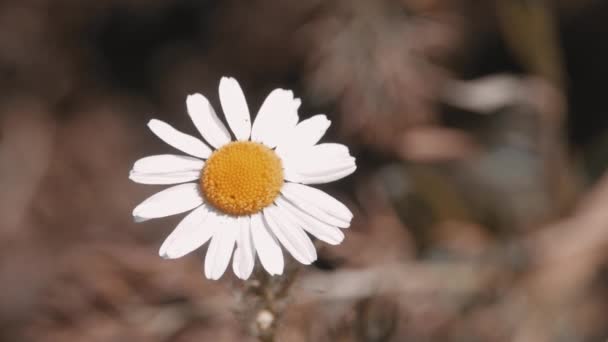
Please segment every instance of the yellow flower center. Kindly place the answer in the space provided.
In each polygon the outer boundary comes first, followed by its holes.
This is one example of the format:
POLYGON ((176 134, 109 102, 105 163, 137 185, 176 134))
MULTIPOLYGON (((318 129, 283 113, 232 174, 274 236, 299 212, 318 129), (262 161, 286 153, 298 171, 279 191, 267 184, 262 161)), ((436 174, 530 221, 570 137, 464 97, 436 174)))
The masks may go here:
POLYGON ((259 143, 247 141, 238 141, 227 144, 215 151, 206 162, 202 172, 200 182, 203 195, 209 203, 222 212, 234 215, 245 215, 257 213, 272 203, 278 195, 283 184, 283 171, 281 161, 274 151, 259 143))

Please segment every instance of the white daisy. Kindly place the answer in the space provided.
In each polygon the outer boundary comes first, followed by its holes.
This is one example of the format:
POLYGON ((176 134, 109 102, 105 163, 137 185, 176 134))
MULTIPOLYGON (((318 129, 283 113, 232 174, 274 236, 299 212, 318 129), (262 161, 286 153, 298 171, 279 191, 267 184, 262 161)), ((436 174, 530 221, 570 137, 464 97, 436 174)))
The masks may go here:
POLYGON ((223 77, 220 82, 219 93, 221 105, 235 140, 219 118, 207 99, 201 94, 189 95, 186 102, 189 116, 207 144, 198 138, 180 132, 164 122, 154 119, 147 125, 161 140, 190 156, 169 154, 149 156, 136 161, 130 173, 130 179, 141 184, 178 184, 157 193, 145 200, 132 211, 137 222, 178 214, 192 210, 178 225, 162 244, 159 253, 163 258, 179 258, 193 251, 211 239, 206 255, 204 269, 207 279, 218 279, 223 275, 232 255, 234 273, 241 279, 246 279, 252 274, 256 253, 264 269, 272 275, 283 274, 284 260, 280 244, 299 262, 310 265, 317 257, 315 248, 307 233, 329 244, 337 245, 345 238, 340 228, 348 228, 353 215, 345 205, 324 192, 307 185, 331 182, 353 173, 356 169, 355 160, 344 145, 332 143, 317 144, 330 125, 330 121, 323 115, 317 115, 298 123, 298 109, 301 103, 289 90, 275 89, 267 96, 252 125, 249 110, 243 93, 236 79, 223 77))

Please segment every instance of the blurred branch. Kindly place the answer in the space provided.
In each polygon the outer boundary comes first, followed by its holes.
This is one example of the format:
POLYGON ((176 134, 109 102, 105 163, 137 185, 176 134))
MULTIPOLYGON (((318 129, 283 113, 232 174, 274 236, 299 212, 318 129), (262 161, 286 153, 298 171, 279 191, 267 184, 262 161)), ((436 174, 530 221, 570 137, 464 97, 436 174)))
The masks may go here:
POLYGON ((310 274, 302 278, 295 291, 294 297, 300 302, 304 302, 316 300, 356 300, 379 294, 385 294, 390 293, 408 296, 432 296, 439 293, 445 295, 471 295, 482 290, 490 274, 475 264, 465 263, 454 263, 415 262, 407 264, 400 263, 381 265, 359 270, 343 270, 330 273, 320 273, 310 274), (341 284, 337 287, 333 284, 341 284))

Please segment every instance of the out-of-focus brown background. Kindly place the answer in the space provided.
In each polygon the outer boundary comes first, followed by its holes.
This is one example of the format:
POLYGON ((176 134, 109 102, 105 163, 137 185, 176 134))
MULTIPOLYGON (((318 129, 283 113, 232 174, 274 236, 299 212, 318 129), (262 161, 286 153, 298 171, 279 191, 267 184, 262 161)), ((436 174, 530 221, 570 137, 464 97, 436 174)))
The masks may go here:
POLYGON ((207 281, 202 274, 203 250, 176 261, 160 260, 156 251, 179 217, 134 224, 130 209, 159 188, 132 184, 126 178, 133 161, 143 156, 173 151, 149 133, 145 122, 154 117, 169 121, 181 130, 195 134, 184 109, 187 93, 202 92, 217 106, 217 85, 222 74, 239 78, 254 113, 271 88, 292 88, 303 100, 301 118, 323 112, 334 122, 327 139, 348 144, 360 165, 355 175, 323 188, 348 204, 356 216, 342 246, 319 245, 319 262, 301 270, 282 303, 276 327, 276 341, 543 341, 604 342, 608 337, 608 140, 608 2, 600 0, 335 0, 331 1, 227 0, 5 0, 0 3, 0 341, 256 341, 256 304, 250 295, 260 284, 239 282, 228 272, 220 282, 207 281))

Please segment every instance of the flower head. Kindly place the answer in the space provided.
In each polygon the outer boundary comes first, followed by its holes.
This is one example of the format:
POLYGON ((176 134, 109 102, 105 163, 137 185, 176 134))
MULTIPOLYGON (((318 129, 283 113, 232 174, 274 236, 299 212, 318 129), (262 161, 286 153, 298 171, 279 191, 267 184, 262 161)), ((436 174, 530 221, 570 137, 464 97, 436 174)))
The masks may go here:
POLYGON ((348 228, 353 215, 346 206, 326 193, 307 185, 326 183, 345 177, 356 170, 355 160, 344 145, 331 143, 318 143, 330 125, 330 121, 323 115, 317 115, 300 122, 298 116, 299 101, 290 90, 276 89, 268 95, 252 125, 248 105, 236 79, 223 77, 219 86, 220 101, 232 135, 219 118, 207 99, 201 94, 189 95, 186 102, 188 114, 206 142, 178 131, 166 123, 153 118, 147 126, 163 141, 188 155, 154 155, 136 161, 130 173, 130 179, 141 184, 175 184, 149 197, 133 210, 134 219, 139 222, 189 211, 161 246, 159 253, 164 258, 178 258, 195 250, 210 240, 204 266, 206 278, 220 279, 232 258, 234 274, 245 280, 251 275, 257 254, 264 269, 272 275, 283 274, 284 262, 281 245, 299 262, 310 265, 317 257, 315 248, 307 233, 329 244, 337 245, 345 238, 340 228, 348 228))

